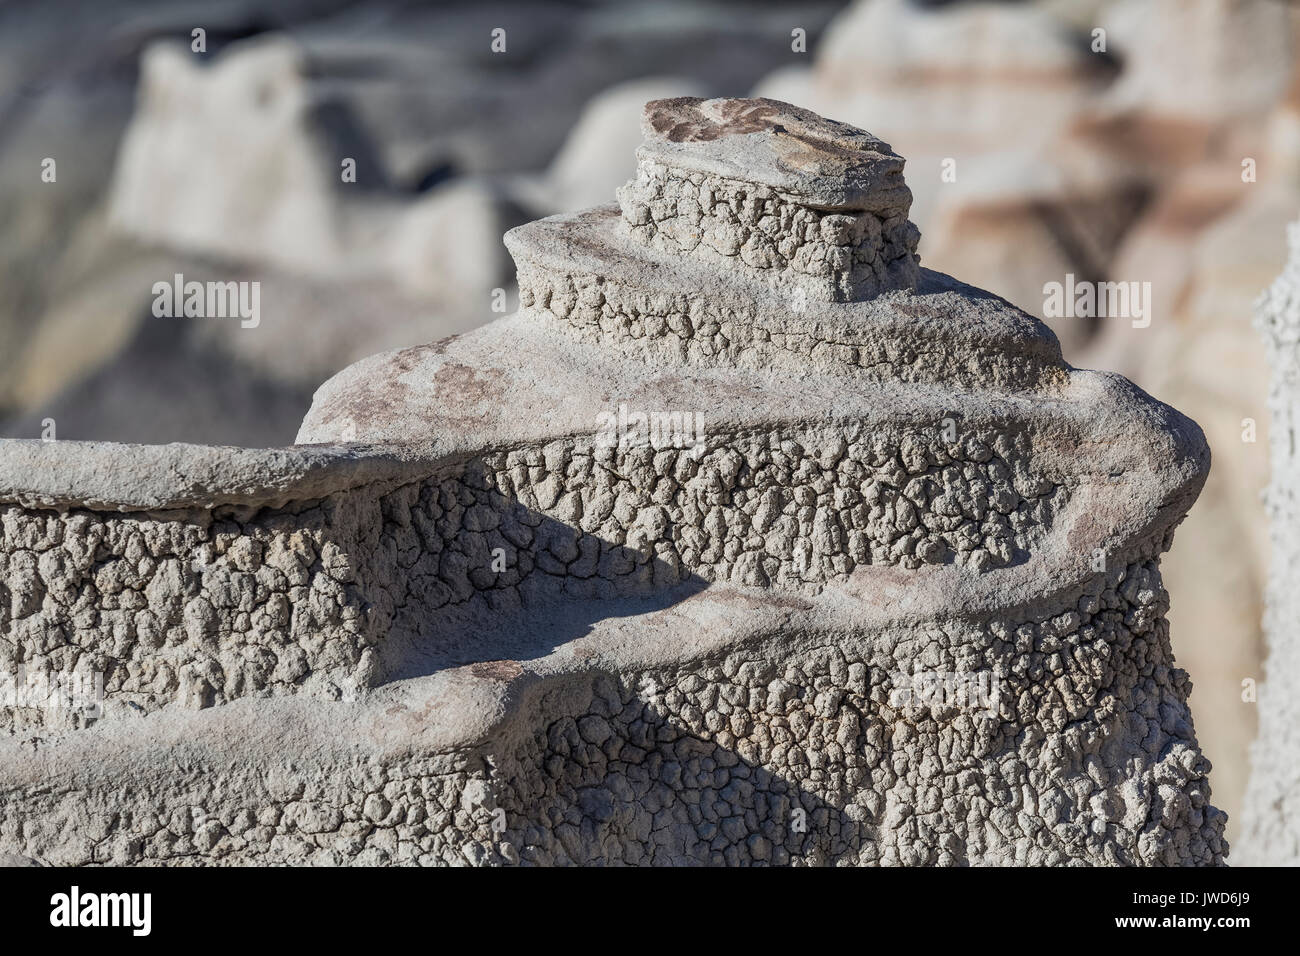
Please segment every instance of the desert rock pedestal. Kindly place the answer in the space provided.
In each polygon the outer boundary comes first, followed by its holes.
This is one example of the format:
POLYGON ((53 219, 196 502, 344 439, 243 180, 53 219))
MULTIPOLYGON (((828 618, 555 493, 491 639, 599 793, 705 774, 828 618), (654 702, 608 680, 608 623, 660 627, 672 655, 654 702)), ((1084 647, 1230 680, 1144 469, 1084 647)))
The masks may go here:
POLYGON ((1227 852, 1186 703, 1190 683, 1172 659, 1158 560, 1204 481, 1210 457, 1199 427, 1117 376, 1068 368, 1050 330, 1003 300, 919 265, 902 159, 871 135, 776 101, 678 99, 648 103, 637 174, 611 205, 524 225, 505 237, 519 270, 520 310, 471 334, 358 362, 320 387, 294 447, 275 449, 0 442, 0 670, 102 676, 103 702, 94 714, 31 704, 6 710, 0 749, 0 851, 46 863, 937 864, 1218 864, 1227 852))

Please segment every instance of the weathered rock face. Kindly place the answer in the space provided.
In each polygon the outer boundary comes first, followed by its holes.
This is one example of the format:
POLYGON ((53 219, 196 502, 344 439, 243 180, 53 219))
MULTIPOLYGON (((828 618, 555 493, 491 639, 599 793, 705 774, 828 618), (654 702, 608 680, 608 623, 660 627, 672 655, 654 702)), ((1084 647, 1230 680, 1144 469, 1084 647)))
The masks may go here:
POLYGON ((979 863, 1217 864, 1227 851, 1186 705, 1190 684, 1172 660, 1158 560, 1205 479, 1209 453, 1197 426, 1114 375, 1070 369, 1045 326, 1002 300, 918 266, 901 159, 874 137, 773 100, 652 101, 637 174, 612 205, 531 223, 506 236, 520 273, 521 311, 456 339, 370 357, 323 384, 292 448, 267 450, 24 443, 0 444, 2 666, 103 673, 104 705, 97 720, 35 706, 9 712, 13 739, 0 743, 0 850, 52 862, 242 862, 954 864, 979 863))
POLYGON ((1255 865, 1295 865, 1300 862, 1300 720, 1300 643, 1296 640, 1300 596, 1295 581, 1300 562, 1296 489, 1300 481, 1296 451, 1296 392, 1300 378, 1296 344, 1300 343, 1300 225, 1289 226, 1290 257, 1282 273, 1258 302, 1256 323, 1265 340, 1272 371, 1269 399, 1272 476, 1267 495, 1272 553, 1264 621, 1267 638, 1266 680, 1259 693, 1259 735, 1251 750, 1251 774, 1246 792, 1243 819, 1243 862, 1255 865))
POLYGON ((911 195, 902 178, 903 160, 871 135, 771 100, 660 100, 645 116, 646 143, 638 150, 638 176, 617 194, 632 235, 653 248, 729 266, 741 266, 769 278, 774 288, 786 288, 832 302, 866 298, 886 289, 915 287, 918 271, 915 249, 920 234, 907 218, 911 195))
POLYGON ((754 94, 786 99, 872 130, 905 156, 922 259, 932 269, 967 278, 1047 321, 1072 364, 1117 371, 1202 424, 1216 455, 1215 467, 1162 572, 1177 600, 1171 614, 1179 659, 1198 687, 1192 704, 1202 748, 1215 764, 1215 799, 1234 819, 1241 802, 1257 708, 1241 700, 1242 679, 1261 675, 1261 616, 1268 547, 1261 493, 1269 478, 1264 438, 1267 368, 1259 338, 1248 330, 1252 303, 1285 262, 1284 226, 1300 206, 1297 166, 1297 6, 1268 0, 1138 0, 1109 3, 922 3, 909 0, 860 0, 837 16, 802 69, 785 68, 757 86, 754 94), (1070 275, 1095 281, 1150 282, 1150 327, 1136 328, 1127 320, 1055 316, 1044 308, 1044 286, 1070 275), (1259 425, 1259 443, 1242 440, 1246 420, 1259 425))
POLYGON ((978 2, 933 5, 904 0, 860 0, 832 21, 809 69, 779 71, 757 86, 755 93, 796 101, 851 122, 867 124, 907 156, 915 202, 913 217, 925 235, 924 257, 931 266, 955 275, 979 276, 982 286, 1047 321, 1072 359, 1093 331, 1084 321, 1061 321, 1041 308, 1043 284, 1067 275, 1103 275, 1115 242, 1132 218, 1141 195, 1132 167, 1112 160, 1094 141, 1072 133, 1081 113, 1102 93, 1113 74, 1113 64, 1083 44, 1043 5, 978 2))

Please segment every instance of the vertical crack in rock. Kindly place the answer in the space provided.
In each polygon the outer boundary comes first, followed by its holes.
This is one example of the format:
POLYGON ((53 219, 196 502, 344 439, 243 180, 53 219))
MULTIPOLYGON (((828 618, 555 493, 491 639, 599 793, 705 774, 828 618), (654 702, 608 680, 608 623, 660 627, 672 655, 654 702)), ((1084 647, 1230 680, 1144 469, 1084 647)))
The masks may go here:
POLYGON ((520 311, 455 339, 367 358, 320 386, 294 447, 279 449, 0 442, 0 670, 101 676, 103 705, 92 714, 30 701, 4 710, 0 746, 0 852, 53 863, 779 864, 1221 864, 1227 851, 1187 706, 1190 683, 1172 659, 1158 560, 1204 481, 1210 456, 1197 425, 1114 375, 1070 369, 1047 327, 995 296, 919 266, 902 159, 871 135, 776 101, 676 99, 647 104, 638 171, 613 204, 528 224, 505 236, 520 275, 520 311))

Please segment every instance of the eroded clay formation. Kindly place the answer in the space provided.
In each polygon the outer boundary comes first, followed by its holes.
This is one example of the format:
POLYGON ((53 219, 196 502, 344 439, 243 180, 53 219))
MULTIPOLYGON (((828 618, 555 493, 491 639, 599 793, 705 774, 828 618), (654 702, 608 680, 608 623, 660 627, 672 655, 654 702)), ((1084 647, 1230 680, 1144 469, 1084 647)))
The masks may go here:
POLYGON ((1217 864, 1227 853, 1187 708, 1188 680, 1172 661, 1158 561, 1208 471, 1208 450, 1196 425, 1116 376, 1068 368, 1050 331, 1004 301, 918 266, 901 159, 875 137, 773 100, 673 100, 649 103, 638 173, 613 205, 532 223, 506 235, 520 272, 521 310, 468 335, 363 360, 324 384, 291 449, 16 442, 0 444, 0 669, 103 674, 99 716, 37 706, 7 708, 0 750, 0 851, 52 863, 209 862, 887 864, 1217 864))

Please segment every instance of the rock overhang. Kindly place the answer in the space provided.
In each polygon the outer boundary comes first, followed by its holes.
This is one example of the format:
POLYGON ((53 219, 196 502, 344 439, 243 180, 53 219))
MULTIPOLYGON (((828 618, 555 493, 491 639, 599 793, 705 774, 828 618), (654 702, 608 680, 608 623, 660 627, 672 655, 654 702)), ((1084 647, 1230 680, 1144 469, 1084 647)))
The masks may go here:
MULTIPOLYGON (((1070 369, 1051 389, 955 392, 949 384, 858 380, 847 390, 840 379, 810 378, 745 369, 668 369, 633 360, 599 359, 533 334, 524 316, 495 323, 495 334, 471 334, 418 358, 403 356, 411 386, 424 383, 423 400, 412 406, 418 425, 402 415, 370 417, 368 425, 383 442, 464 433, 458 422, 469 417, 479 441, 500 448, 559 441, 593 442, 601 433, 600 413, 614 414, 621 404, 632 410, 701 411, 707 438, 724 445, 730 437, 751 434, 811 434, 854 441, 897 430, 938 434, 948 422, 967 433, 1021 432, 1032 437, 1034 466, 1068 486, 1072 499, 1056 518, 1058 529, 1040 547, 1061 552, 1051 571, 1053 581, 1069 566, 1072 576, 1083 575, 1096 547, 1117 553, 1133 541, 1169 531, 1195 499, 1209 471, 1209 448, 1197 424, 1114 374, 1070 369), (439 367, 473 368, 498 382, 498 390, 466 403, 450 384, 439 386, 439 367), (1108 535, 1080 531, 1099 513, 1105 513, 1108 535), (530 371, 536 364, 548 369, 544 381, 530 371), (451 418, 441 412, 455 402, 457 411, 451 418)), ((299 440, 328 441, 339 431, 359 427, 345 412, 351 389, 347 378, 321 386, 315 411, 306 418, 299 440)), ((385 374, 381 355, 367 374, 385 374)), ((1006 588, 990 582, 990 595, 1006 588)))
POLYGON ((97 441, 0 439, 0 503, 57 512, 75 508, 109 512, 168 512, 194 509, 279 507, 371 485, 391 485, 415 479, 443 467, 451 468, 464 459, 466 451, 432 442, 382 446, 361 442, 302 444, 277 448, 251 448, 185 444, 145 445, 97 441))
POLYGON ((937 342, 954 352, 964 347, 994 350, 1039 366, 1059 369, 1063 363, 1058 340, 1044 323, 1001 299, 941 273, 920 269, 916 287, 884 291, 868 298, 845 301, 811 301, 790 293, 773 295, 768 284, 751 273, 737 272, 720 282, 716 267, 630 241, 621 227, 619 207, 611 204, 576 214, 561 214, 518 226, 506 233, 504 241, 519 269, 521 289, 527 295, 529 282, 551 276, 566 276, 577 288, 577 299, 588 289, 605 297, 617 292, 664 302, 660 307, 686 311, 694 298, 702 309, 720 315, 729 310, 743 315, 746 322, 767 331, 800 331, 825 342, 892 338, 899 342, 937 342))

